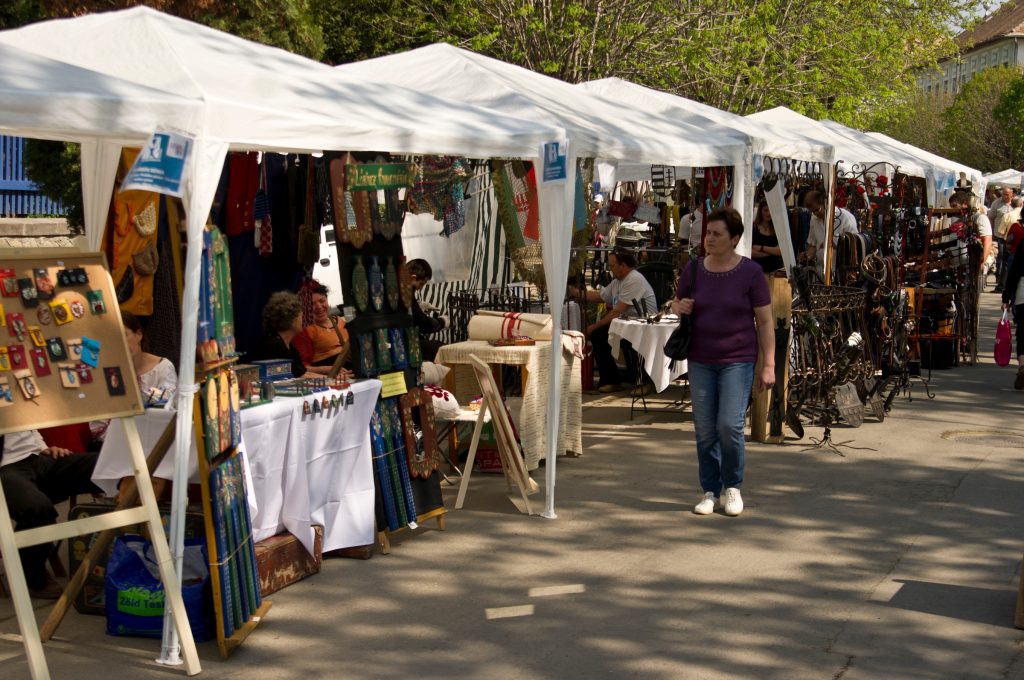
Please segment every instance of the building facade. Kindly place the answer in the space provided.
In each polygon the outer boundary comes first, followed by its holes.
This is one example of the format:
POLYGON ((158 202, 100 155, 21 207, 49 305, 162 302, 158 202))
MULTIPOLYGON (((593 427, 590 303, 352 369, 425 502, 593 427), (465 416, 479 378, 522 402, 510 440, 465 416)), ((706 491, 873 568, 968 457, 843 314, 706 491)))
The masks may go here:
POLYGON ((923 72, 918 76, 918 84, 921 90, 929 94, 939 94, 955 95, 963 85, 976 74, 988 68, 1003 66, 1016 66, 1024 69, 1024 0, 1008 0, 995 12, 970 31, 966 31, 957 36, 956 41, 960 48, 958 55, 940 63, 937 69, 923 72))

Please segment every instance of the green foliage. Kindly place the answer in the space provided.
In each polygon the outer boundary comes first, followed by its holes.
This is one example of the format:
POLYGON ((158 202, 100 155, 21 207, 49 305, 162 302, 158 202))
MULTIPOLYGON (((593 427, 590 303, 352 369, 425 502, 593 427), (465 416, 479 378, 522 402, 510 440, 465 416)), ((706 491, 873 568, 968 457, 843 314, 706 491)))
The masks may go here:
POLYGON ((322 29, 326 46, 322 59, 330 64, 347 63, 407 50, 428 44, 433 41, 425 9, 416 3, 403 0, 311 0, 311 8, 316 21, 322 29))
POLYGON ((44 15, 38 0, 7 0, 0 4, 0 30, 18 27, 41 19, 44 15))
MULTIPOLYGON (((1012 155, 1019 164, 1024 156, 1024 77, 1018 77, 1010 83, 1001 96, 998 104, 993 112, 996 121, 1002 125, 1008 137, 1012 155)), ((1020 167, 1018 164, 1012 167, 1020 167)))
POLYGON ((945 157, 950 156, 947 144, 943 134, 944 122, 943 114, 953 100, 953 96, 948 94, 931 94, 915 89, 905 96, 896 100, 888 106, 877 111, 874 120, 868 125, 869 129, 876 130, 899 140, 945 157))
POLYGON ((73 231, 80 232, 84 225, 84 213, 82 203, 82 188, 79 144, 29 139, 26 143, 24 159, 26 174, 40 186, 42 192, 51 199, 62 202, 70 210, 67 219, 73 231))
POLYGON ((992 172, 1021 165, 1024 160, 1012 141, 1006 126, 996 119, 993 110, 1013 83, 1021 78, 1021 70, 1014 67, 998 67, 982 70, 961 87, 952 104, 943 114, 944 125, 943 132, 950 158, 985 172, 992 172))

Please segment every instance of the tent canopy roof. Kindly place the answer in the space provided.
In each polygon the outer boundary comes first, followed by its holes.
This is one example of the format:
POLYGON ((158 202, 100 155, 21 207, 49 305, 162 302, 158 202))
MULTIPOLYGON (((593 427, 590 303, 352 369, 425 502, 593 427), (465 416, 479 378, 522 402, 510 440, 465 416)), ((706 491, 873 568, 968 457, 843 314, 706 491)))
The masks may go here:
POLYGON ((834 146, 837 161, 849 171, 853 165, 881 163, 885 162, 898 166, 899 170, 906 174, 919 177, 927 177, 932 165, 923 163, 903 150, 878 140, 873 140, 865 134, 830 121, 817 121, 781 106, 747 116, 753 120, 769 123, 792 130, 800 130, 834 146))
POLYGON ((984 175, 989 185, 1001 185, 1017 187, 1021 184, 1022 173, 1014 169, 1010 168, 1005 170, 984 175))
POLYGON ((726 128, 699 127, 671 117, 632 109, 589 93, 568 83, 513 65, 447 44, 439 43, 401 53, 340 66, 336 70, 373 81, 409 86, 452 100, 481 106, 531 120, 541 121, 564 129, 570 141, 570 153, 576 156, 676 165, 731 165, 741 162, 746 152, 747 141, 726 128))
POLYGON ((44 57, 10 45, 0 44, 0 62, 5 65, 0 71, 0 131, 37 138, 73 141, 101 137, 136 143, 145 138, 159 125, 168 120, 198 121, 200 103, 165 93, 149 87, 44 57))
POLYGON ((618 78, 606 78, 585 83, 578 86, 617 102, 622 102, 637 110, 652 111, 690 123, 697 127, 715 128, 723 126, 740 134, 750 145, 753 153, 762 155, 808 161, 834 163, 834 150, 829 144, 809 135, 788 128, 750 119, 683 97, 652 89, 618 78))
POLYGON ((940 172, 951 172, 958 175, 962 173, 970 181, 981 188, 983 194, 985 180, 983 174, 978 170, 961 164, 915 146, 900 141, 878 132, 867 132, 868 136, 882 140, 905 149, 909 153, 932 164, 935 169, 940 172))
MULTIPOLYGON (((460 105, 406 89, 347 78, 325 64, 140 6, 131 9, 42 22, 0 33, 0 43, 85 69, 112 76, 205 105, 205 116, 197 121, 192 115, 168 117, 163 124, 227 143, 238 150, 258 148, 287 151, 314 151, 326 149, 374 150, 413 153, 449 153, 476 157, 537 155, 540 143, 561 135, 556 127, 460 105)), ((24 116, 44 116, 46 107, 42 104, 24 116)))

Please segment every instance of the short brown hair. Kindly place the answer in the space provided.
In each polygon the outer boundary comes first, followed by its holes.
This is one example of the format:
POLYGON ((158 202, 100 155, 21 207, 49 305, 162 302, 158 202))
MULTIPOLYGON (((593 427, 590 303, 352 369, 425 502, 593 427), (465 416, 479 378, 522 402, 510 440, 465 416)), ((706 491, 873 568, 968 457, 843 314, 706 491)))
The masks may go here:
POLYGON ((620 247, 615 247, 610 254, 614 256, 619 264, 622 264, 632 269, 637 267, 637 259, 635 254, 624 248, 620 247))
POLYGON ((804 198, 804 206, 813 212, 817 208, 825 207, 826 203, 824 195, 821 191, 813 190, 807 193, 804 198))
POLYGON ((291 328, 293 320, 302 313, 302 303, 296 294, 286 291, 279 291, 272 294, 263 308, 262 319, 265 330, 273 332, 285 331, 291 328))
POLYGON ((744 227, 742 218, 736 210, 730 207, 715 209, 707 218, 708 225, 713 221, 720 221, 725 224, 730 237, 741 237, 744 232, 744 227))

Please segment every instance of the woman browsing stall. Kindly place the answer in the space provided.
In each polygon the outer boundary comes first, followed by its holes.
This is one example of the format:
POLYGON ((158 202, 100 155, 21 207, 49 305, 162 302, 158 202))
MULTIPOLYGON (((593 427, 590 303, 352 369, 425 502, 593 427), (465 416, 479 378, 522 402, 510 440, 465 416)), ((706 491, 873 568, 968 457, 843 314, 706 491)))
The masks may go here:
POLYGON ((708 218, 704 241, 706 256, 687 265, 679 280, 672 306, 675 314, 691 314, 693 333, 688 359, 688 368, 697 443, 699 477, 704 496, 692 511, 702 515, 713 513, 721 495, 725 514, 736 517, 744 510, 740 490, 744 475, 744 416, 749 399, 759 352, 763 358, 762 370, 757 377, 758 390, 770 389, 775 382, 775 342, 769 290, 761 266, 735 252, 744 230, 741 217, 734 209, 724 208, 713 212, 708 218), (690 291, 690 268, 697 266, 695 287, 690 291))
POLYGON ((271 295, 263 310, 262 317, 265 333, 256 349, 247 356, 249 361, 290 359, 292 376, 297 378, 318 376, 308 372, 298 352, 291 343, 302 331, 302 307, 300 299, 293 293, 279 290, 271 295))

